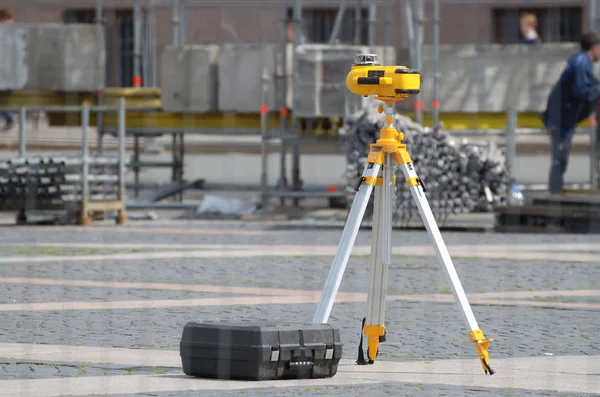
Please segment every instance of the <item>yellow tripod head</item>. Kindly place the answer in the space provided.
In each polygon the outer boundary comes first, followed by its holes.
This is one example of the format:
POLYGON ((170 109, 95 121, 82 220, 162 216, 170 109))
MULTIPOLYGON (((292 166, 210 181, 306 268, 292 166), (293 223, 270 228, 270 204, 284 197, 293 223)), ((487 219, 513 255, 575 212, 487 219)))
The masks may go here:
MULTIPOLYGON (((347 87, 352 93, 365 96, 374 95, 376 99, 385 103, 385 107, 379 106, 378 111, 385 114, 385 123, 380 133, 380 139, 370 147, 374 148, 382 148, 386 152, 395 152, 406 146, 401 143, 404 138, 404 134, 397 131, 393 124, 393 111, 392 106, 395 102, 403 100, 412 94, 418 94, 420 90, 420 72, 401 66, 381 66, 377 60, 377 55, 371 54, 356 54, 354 63, 346 79, 347 87)), ((367 161, 375 160, 375 151, 371 151, 367 161)), ((378 156, 376 161, 382 160, 378 156)))
POLYGON ((377 99, 384 102, 388 105, 405 99, 412 94, 418 94, 420 91, 420 76, 419 72, 402 66, 381 66, 377 60, 377 55, 371 54, 357 54, 351 70, 347 76, 346 83, 348 88, 352 93, 365 96, 375 95, 377 99))

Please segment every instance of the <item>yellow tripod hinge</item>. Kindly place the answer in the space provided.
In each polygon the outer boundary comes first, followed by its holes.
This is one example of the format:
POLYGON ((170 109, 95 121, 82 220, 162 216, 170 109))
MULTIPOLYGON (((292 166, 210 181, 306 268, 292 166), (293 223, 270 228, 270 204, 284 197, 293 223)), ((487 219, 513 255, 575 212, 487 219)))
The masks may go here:
MULTIPOLYGON (((363 184, 371 185, 376 186, 383 186, 383 177, 377 177, 377 178, 370 176, 368 176, 363 178, 363 184)), ((392 176, 392 183, 390 184, 395 185, 396 183, 396 176, 392 176)))
POLYGON ((377 355, 379 342, 381 337, 385 335, 385 325, 365 325, 364 330, 364 334, 367 338, 368 346, 368 353, 370 361, 375 361, 377 355))
POLYGON ((380 132, 380 137, 375 143, 370 145, 370 150, 367 158, 367 162, 383 165, 386 153, 393 153, 394 164, 401 165, 413 162, 412 161, 408 152, 406 149, 406 145, 402 143, 404 136, 403 132, 398 132, 396 128, 392 126, 382 128, 380 132))
POLYGON ((494 340, 491 338, 486 340, 484 336, 482 331, 478 329, 468 332, 469 339, 475 344, 475 347, 480 358, 482 367, 485 373, 492 375, 495 373, 489 365, 489 360, 488 345, 494 340))

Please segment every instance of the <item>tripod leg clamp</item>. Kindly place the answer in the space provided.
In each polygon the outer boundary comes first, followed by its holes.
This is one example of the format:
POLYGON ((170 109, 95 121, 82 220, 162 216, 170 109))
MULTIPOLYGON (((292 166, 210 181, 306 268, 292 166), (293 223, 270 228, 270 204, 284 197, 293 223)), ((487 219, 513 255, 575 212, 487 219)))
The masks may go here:
POLYGON ((385 335, 385 325, 376 325, 372 326, 366 325, 364 328, 364 333, 367 338, 369 359, 373 361, 376 359, 378 351, 378 347, 381 340, 385 335))
POLYGON ((470 339, 474 344, 481 361, 482 367, 486 375, 487 374, 492 375, 496 372, 489 367, 489 359, 488 346, 494 339, 488 339, 486 340, 481 330, 475 330, 468 333, 470 339))

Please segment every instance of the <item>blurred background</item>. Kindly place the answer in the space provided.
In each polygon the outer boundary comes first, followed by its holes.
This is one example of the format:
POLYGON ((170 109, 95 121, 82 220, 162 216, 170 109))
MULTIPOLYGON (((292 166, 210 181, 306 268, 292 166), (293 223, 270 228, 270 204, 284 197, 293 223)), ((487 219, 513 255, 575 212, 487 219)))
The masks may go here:
MULTIPOLYGON (((81 201, 89 193, 102 202, 121 201, 115 208, 196 210, 208 194, 253 198, 262 214, 273 208, 347 207, 369 143, 377 138, 377 121, 363 121, 370 102, 349 93, 344 83, 356 53, 376 53, 381 63, 403 65, 422 72, 422 93, 397 104, 399 126, 414 132, 412 153, 434 185, 435 200, 444 213, 493 212, 495 207, 524 204, 527 198, 547 191, 550 143, 538 114, 545 109, 547 98, 570 56, 578 52, 581 33, 598 29, 598 6, 595 0, 498 1, 484 0, 80 0, 2 1, 5 23, 0 25, 0 56, 1 158, 24 162, 51 163, 52 156, 79 158, 75 171, 62 171, 90 179, 91 186, 69 187, 69 200, 81 201), (467 188, 454 198, 440 193, 457 187, 439 179, 444 176, 463 181, 467 188), (84 172, 80 165, 87 153, 98 162, 84 172)), ((572 188, 597 189, 598 160, 594 130, 586 120, 574 140, 565 184, 572 188)), ((59 189, 50 194, 38 179, 33 190, 48 197, 32 198, 26 187, 4 190, 5 207, 12 210, 41 207, 64 209, 65 195, 59 189)))

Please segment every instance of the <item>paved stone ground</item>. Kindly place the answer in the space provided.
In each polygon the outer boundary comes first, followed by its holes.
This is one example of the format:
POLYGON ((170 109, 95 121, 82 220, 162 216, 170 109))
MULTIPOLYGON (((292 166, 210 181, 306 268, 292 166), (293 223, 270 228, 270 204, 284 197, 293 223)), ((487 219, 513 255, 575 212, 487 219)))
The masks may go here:
MULTIPOLYGON (((490 388, 467 387, 469 388, 431 384, 408 384, 377 384, 347 387, 295 387, 282 390, 263 389, 239 392, 234 395, 253 397, 278 395, 283 397, 304 396, 326 396, 355 395, 400 396, 426 396, 430 397, 447 396, 480 396, 490 392, 490 388)), ((573 394, 550 391, 531 391, 520 389, 505 388, 492 390, 493 395, 505 397, 528 396, 575 396, 573 394)), ((130 394, 123 394, 111 395, 111 397, 190 397, 197 396, 198 391, 174 391, 169 392, 130 394)), ((202 396, 214 397, 223 396, 223 391, 203 391, 202 396)))
POLYGON ((368 368, 353 366, 365 306, 370 231, 361 229, 329 322, 341 329, 345 363, 334 378, 316 381, 290 381, 270 383, 224 382, 186 378, 181 372, 177 349, 183 326, 189 321, 246 321, 310 322, 342 230, 334 228, 316 228, 294 223, 254 223, 165 220, 154 222, 133 222, 121 227, 99 223, 89 228, 67 227, 0 227, 0 389, 12 396, 170 396, 273 395, 282 396, 371 395, 442 396, 488 395, 512 396, 549 395, 555 396, 586 395, 600 391, 600 276, 599 235, 500 235, 492 233, 443 233, 481 329, 496 341, 490 345, 491 363, 499 372, 491 378, 483 375, 465 331, 464 324, 424 231, 393 231, 394 254, 388 277, 387 342, 382 345, 378 362, 368 368))

